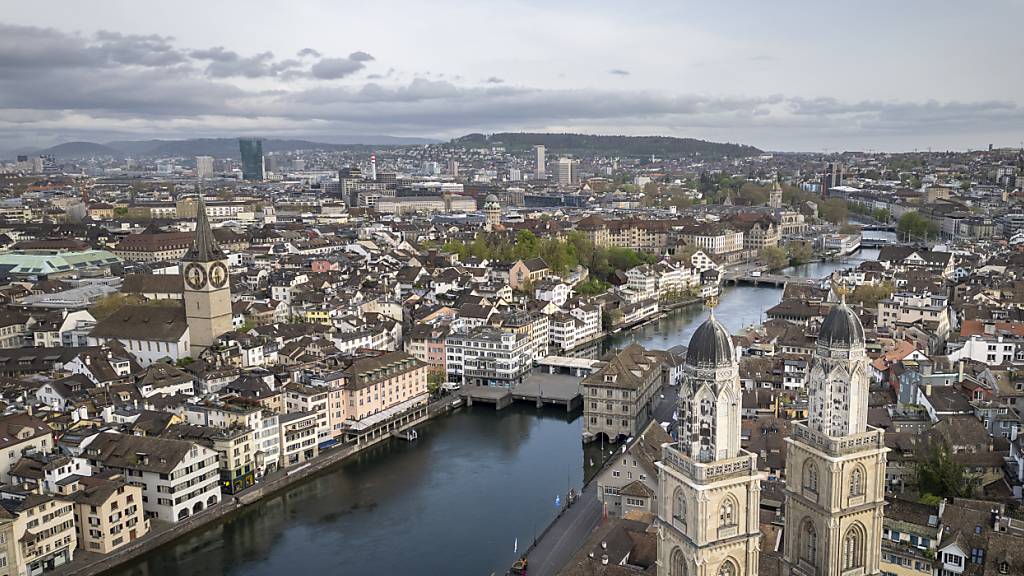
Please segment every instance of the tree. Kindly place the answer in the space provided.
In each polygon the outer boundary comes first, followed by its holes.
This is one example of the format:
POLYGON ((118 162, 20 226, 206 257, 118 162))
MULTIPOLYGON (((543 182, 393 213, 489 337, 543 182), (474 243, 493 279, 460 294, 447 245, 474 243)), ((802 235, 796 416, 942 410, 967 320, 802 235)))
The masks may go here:
POLYGON ((813 257, 813 250, 809 242, 801 241, 793 241, 786 244, 785 248, 789 256, 791 265, 800 265, 809 262, 813 257))
POLYGON ((922 238, 936 235, 938 231, 938 227, 930 220, 924 216, 916 212, 908 212, 900 218, 897 227, 898 232, 913 237, 922 238))
POLYGON ((436 395, 445 381, 445 376, 444 372, 436 370, 432 370, 428 372, 427 381, 427 388, 429 395, 436 395))
POLYGON ((689 262, 692 257, 699 249, 699 248, 693 245, 686 244, 679 248, 676 253, 676 256, 680 261, 689 262))
POLYGON ((877 285, 864 284, 856 287, 851 294, 850 301, 857 303, 861 303, 864 307, 873 308, 877 307, 879 302, 888 298, 892 295, 894 289, 891 283, 885 282, 877 285))
POLYGON ((858 233, 862 230, 859 226, 852 224, 844 224, 839 228, 840 233, 847 234, 854 234, 858 233))
POLYGON ((818 203, 819 212, 819 216, 823 219, 834 224, 842 224, 847 221, 848 213, 847 203, 843 200, 838 198, 829 198, 818 203))
POLYGON ((949 443, 935 436, 929 444, 927 451, 923 454, 916 467, 916 481, 917 487, 922 496, 935 496, 943 498, 966 497, 973 495, 975 480, 968 476, 964 467, 956 461, 951 453, 949 443))
POLYGON ((872 214, 873 218, 878 221, 883 223, 887 223, 890 221, 891 217, 890 211, 886 209, 876 209, 872 214))
POLYGON ((611 285, 597 278, 591 277, 584 281, 579 283, 574 287, 574 291, 581 296, 592 296, 604 293, 610 288, 611 285))
POLYGON ((775 246, 769 246, 762 249, 760 256, 766 263, 770 270, 778 270, 787 267, 789 264, 790 258, 786 251, 782 248, 775 246))

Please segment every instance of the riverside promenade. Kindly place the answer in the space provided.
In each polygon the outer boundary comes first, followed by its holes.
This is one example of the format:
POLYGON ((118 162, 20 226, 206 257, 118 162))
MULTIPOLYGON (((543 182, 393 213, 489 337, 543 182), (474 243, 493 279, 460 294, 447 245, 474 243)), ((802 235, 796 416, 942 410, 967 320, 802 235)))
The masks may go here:
MULTIPOLYGON (((566 509, 554 520, 529 549, 527 553, 528 566, 527 573, 531 576, 554 576, 573 557, 590 534, 601 524, 603 516, 603 506, 598 498, 596 478, 600 471, 584 488, 578 500, 573 506, 566 509)), ((675 409, 679 391, 678 387, 670 386, 662 390, 663 397, 655 409, 653 419, 658 422, 669 422, 675 409)), ((614 458, 614 454, 602 465, 602 471, 614 458)))

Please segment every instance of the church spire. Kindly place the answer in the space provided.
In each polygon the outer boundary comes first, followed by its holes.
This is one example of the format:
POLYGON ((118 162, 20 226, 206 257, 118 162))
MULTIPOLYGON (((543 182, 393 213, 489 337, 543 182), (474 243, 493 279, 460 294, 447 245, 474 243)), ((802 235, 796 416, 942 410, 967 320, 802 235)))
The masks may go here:
POLYGON ((216 241, 207 216, 203 192, 199 191, 197 198, 196 232, 194 242, 182 259, 183 261, 208 262, 225 259, 225 254, 216 241))

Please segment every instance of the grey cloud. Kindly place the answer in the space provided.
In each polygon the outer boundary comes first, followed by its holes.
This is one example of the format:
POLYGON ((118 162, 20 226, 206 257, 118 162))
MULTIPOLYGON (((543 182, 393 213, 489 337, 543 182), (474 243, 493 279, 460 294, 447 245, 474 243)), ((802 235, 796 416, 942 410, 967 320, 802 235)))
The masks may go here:
POLYGON ((350 60, 358 62, 364 62, 376 60, 373 56, 363 51, 355 51, 350 54, 348 58, 350 60))
POLYGON ((631 74, 628 70, 621 69, 615 68, 617 69, 613 69, 609 70, 609 73, 613 75, 626 76, 631 74))
POLYGON ((323 58, 311 67, 311 72, 313 77, 321 79, 340 79, 362 70, 365 66, 361 61, 348 58, 323 58))
POLYGON ((228 50, 221 46, 205 49, 193 50, 189 52, 189 56, 195 59, 204 60, 209 60, 222 62, 226 62, 238 60, 239 56, 236 52, 228 50))
POLYGON ((181 64, 186 61, 185 54, 171 44, 172 38, 155 35, 126 35, 115 32, 101 31, 90 37, 71 35, 49 28, 0 24, 0 69, 28 68, 38 70, 42 68, 106 68, 119 66, 163 67, 181 64))
POLYGON ((505 81, 501 78, 495 76, 491 76, 485 80, 485 83, 494 84, 500 84, 504 82, 505 81))
POLYGON ((100 30, 95 36, 98 43, 96 49, 104 53, 113 62, 121 64, 155 67, 168 66, 182 63, 186 60, 185 55, 171 44, 173 38, 156 35, 125 35, 120 33, 100 30))
POLYGON ((317 58, 321 57, 321 53, 313 48, 302 48, 297 54, 298 57, 313 57, 317 58))

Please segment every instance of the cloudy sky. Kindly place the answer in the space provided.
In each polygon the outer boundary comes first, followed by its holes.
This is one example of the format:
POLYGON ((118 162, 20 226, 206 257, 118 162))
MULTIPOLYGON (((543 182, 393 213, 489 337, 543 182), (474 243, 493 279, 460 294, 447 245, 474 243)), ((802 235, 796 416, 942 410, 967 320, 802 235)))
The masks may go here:
POLYGON ((1024 75, 1021 71, 1024 3, 1014 0, 961 1, 753 2, 501 0, 343 2, 234 0, 157 2, 98 0, 6 3, 0 17, 0 149, 65 141, 258 135, 331 140, 337 136, 376 134, 448 138, 471 132, 515 130, 675 135, 752 144, 765 149, 806 151, 956 149, 1019 145, 1024 138, 1024 75))

